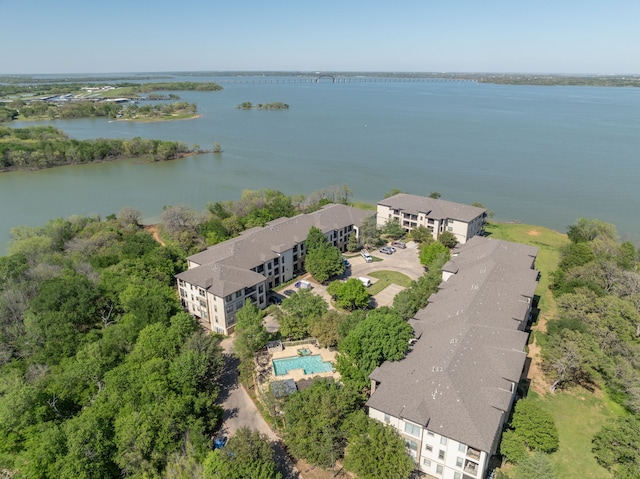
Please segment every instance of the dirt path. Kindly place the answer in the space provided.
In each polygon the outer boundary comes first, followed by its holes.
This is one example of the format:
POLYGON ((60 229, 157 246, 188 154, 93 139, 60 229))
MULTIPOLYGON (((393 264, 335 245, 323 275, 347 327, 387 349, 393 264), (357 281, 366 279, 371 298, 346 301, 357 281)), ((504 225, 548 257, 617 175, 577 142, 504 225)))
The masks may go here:
POLYGON ((157 242, 164 247, 166 247, 166 245, 159 235, 159 227, 156 225, 149 225, 144 227, 144 229, 150 233, 151 233, 155 241, 157 242))

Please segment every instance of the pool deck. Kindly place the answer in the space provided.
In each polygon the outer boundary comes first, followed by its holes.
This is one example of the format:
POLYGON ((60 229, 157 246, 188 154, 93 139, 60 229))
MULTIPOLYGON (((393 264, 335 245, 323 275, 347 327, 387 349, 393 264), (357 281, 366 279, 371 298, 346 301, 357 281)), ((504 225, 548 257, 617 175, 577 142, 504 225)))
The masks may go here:
MULTIPOLYGON (((280 359, 294 357, 299 357, 297 349, 309 349, 311 353, 310 355, 320 355, 324 362, 328 362, 335 363, 336 352, 310 344, 303 344, 296 346, 287 346, 281 351, 273 352, 271 358, 272 359, 280 359)), ((272 377, 278 380, 293 379, 294 381, 298 381, 302 379, 307 379, 311 377, 329 377, 338 378, 339 376, 338 372, 332 371, 305 375, 303 369, 297 369, 291 370, 285 375, 276 376, 271 364, 272 377)))

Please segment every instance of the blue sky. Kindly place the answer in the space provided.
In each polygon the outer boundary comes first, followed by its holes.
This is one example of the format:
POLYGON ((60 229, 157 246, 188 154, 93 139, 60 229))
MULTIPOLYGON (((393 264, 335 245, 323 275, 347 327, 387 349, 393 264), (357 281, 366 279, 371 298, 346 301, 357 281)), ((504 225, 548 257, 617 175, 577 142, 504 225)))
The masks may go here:
POLYGON ((640 74, 640 0, 532 0, 383 0, 178 0, 109 0, 101 2, 89 0, 0 0, 0 74, 145 72, 158 71, 227 71, 232 70, 480 72, 640 74))

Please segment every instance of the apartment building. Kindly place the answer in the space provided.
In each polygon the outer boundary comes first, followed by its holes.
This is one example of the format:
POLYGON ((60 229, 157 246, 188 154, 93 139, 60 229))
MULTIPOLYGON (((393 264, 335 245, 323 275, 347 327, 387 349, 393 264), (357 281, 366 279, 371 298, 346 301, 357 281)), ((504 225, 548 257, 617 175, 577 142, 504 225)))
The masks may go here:
POLYGON ((416 339, 404 360, 384 363, 370 374, 372 395, 367 403, 370 417, 394 426, 404 439, 417 469, 431 477, 447 479, 480 479, 485 476, 490 458, 496 453, 504 426, 514 401, 526 358, 525 348, 528 340, 527 325, 530 319, 538 274, 534 267, 538 248, 475 236, 455 249, 451 259, 443 268, 443 281, 438 292, 429 299, 429 304, 410 320, 416 339))
POLYGON ((460 244, 464 244, 472 237, 482 232, 487 213, 486 209, 423 196, 401 193, 385 199, 377 203, 377 227, 382 227, 389 221, 397 220, 404 229, 408 232, 421 225, 427 228, 437 240, 441 232, 448 231, 455 235, 460 244))
POLYGON ((354 231, 358 234, 359 228, 364 219, 372 217, 374 213, 339 204, 330 204, 313 213, 299 215, 292 218, 282 218, 269 222, 263 227, 256 227, 242 233, 237 237, 210 247, 204 251, 188 257, 188 270, 176 275, 180 298, 184 308, 199 319, 204 326, 213 331, 225 334, 231 333, 236 322, 236 313, 248 299, 259 308, 266 308, 269 291, 292 279, 304 270, 305 241, 311 227, 315 226, 325 234, 331 244, 345 252, 349 235, 354 231))

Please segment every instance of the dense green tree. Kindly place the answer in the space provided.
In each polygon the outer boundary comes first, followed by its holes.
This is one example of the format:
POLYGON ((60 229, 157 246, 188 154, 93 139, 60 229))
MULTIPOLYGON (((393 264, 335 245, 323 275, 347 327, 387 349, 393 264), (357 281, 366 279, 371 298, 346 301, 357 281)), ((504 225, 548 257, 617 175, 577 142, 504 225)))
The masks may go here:
POLYGON ((263 323, 263 313, 247 299, 243 307, 236 314, 237 320, 235 331, 236 338, 234 342, 234 348, 240 362, 239 368, 241 380, 247 383, 252 379, 254 368, 254 357, 255 353, 266 345, 268 340, 269 336, 263 323))
POLYGON ((632 242, 626 241, 619 245, 616 257, 616 261, 618 266, 626 270, 633 271, 637 270, 638 266, 638 262, 639 258, 638 251, 632 242))
POLYGON ((369 479, 387 478, 392 479, 407 479, 416 466, 406 451, 404 441, 394 428, 370 418, 363 411, 357 411, 351 415, 345 425, 343 426, 348 436, 348 442, 343 463, 345 470, 355 473, 358 478, 369 479))
POLYGON ((268 340, 268 334, 263 323, 263 315, 261 310, 254 305, 247 299, 244 306, 236 313, 237 322, 235 327, 236 339, 234 343, 235 350, 239 357, 244 358, 252 358, 255 352, 259 350, 265 346, 268 340))
POLYGON ((356 278, 351 278, 344 282, 340 281, 335 281, 329 284, 327 288, 327 292, 332 295, 338 307, 348 310, 361 309, 366 308, 369 304, 371 297, 363 283, 356 278))
POLYGON ((272 447, 267 437, 257 431, 246 428, 240 428, 229 440, 226 446, 222 449, 210 452, 205 461, 204 479, 279 479, 282 475, 277 471, 272 447))
POLYGON ((442 198, 441 197, 442 195, 438 192, 436 191, 429 193, 429 198, 436 199, 442 198))
POLYGON ((538 452, 531 454, 527 454, 518 464, 518 466, 515 471, 514 479, 556 479, 557 477, 552 467, 548 454, 538 452))
POLYGON ((374 247, 382 243, 380 236, 380 232, 377 226, 376 216, 372 214, 372 216, 363 220, 359 230, 360 243, 368 247, 374 247))
POLYGON ((330 244, 325 235, 317 227, 311 227, 305 243, 306 247, 306 254, 304 263, 306 271, 310 273, 317 281, 324 283, 332 277, 342 274, 345 268, 340 250, 336 247, 330 244))
POLYGON ((452 233, 448 231, 444 231, 438 236, 438 241, 448 248, 451 249, 455 247, 458 243, 458 240, 456 236, 452 233))
POLYGON ((399 219, 394 219, 386 222, 382 230, 382 234, 390 238, 394 239, 398 239, 404 236, 406 233, 405 229, 401 225, 399 219))
POLYGON ((562 258, 558 267, 563 270, 567 270, 571 268, 585 265, 595 260, 595 255, 590 245, 586 242, 581 242, 577 243, 572 243, 561 251, 562 258))
POLYGON ((360 247, 360 246, 357 235, 354 231, 349 234, 347 245, 347 251, 352 252, 356 252, 360 247))
POLYGON ((342 426, 348 415, 360 407, 364 398, 349 388, 331 380, 317 380, 309 388, 296 392, 287 398, 284 408, 284 415, 286 426, 284 433, 287 448, 295 457, 302 458, 314 465, 325 467, 330 467, 334 465, 336 460, 342 457, 346 441, 346 436, 342 426))
POLYGON ((503 432, 500 444, 500 453, 504 460, 512 464, 519 464, 522 460, 526 458, 528 454, 527 449, 521 437, 512 428, 503 432))
POLYGON ((615 226, 597 219, 591 219, 582 217, 576 220, 576 222, 567 228, 567 234, 569 238, 573 243, 588 242, 600 237, 607 238, 613 240, 617 240, 617 232, 615 226))
POLYGON ((559 443, 558 431, 552 416, 537 403, 529 399, 522 399, 516 403, 510 425, 510 429, 504 433, 500 448, 502 454, 510 463, 521 463, 528 455, 527 450, 545 453, 550 453, 557 450, 559 443))
POLYGON ((537 403, 532 400, 528 400, 524 399, 517 402, 515 407, 513 416, 510 425, 523 440, 529 449, 546 453, 554 452, 558 447, 559 443, 558 432, 553 417, 537 403))
POLYGON ((309 327, 309 334, 318 341, 321 347, 333 347, 337 346, 339 338, 339 328, 344 318, 340 313, 334 310, 329 310, 320 317, 314 317, 311 321, 309 327))
POLYGON ((340 372, 343 382, 358 390, 365 391, 369 386, 369 375, 374 369, 385 361, 393 361, 403 359, 409 347, 409 341, 413 336, 413 328, 390 308, 384 307, 371 311, 339 344, 339 352, 336 358, 336 369, 340 372))
POLYGON ((279 318, 280 328, 280 332, 284 338, 301 339, 309 335, 310 325, 325 314, 328 309, 327 302, 320 296, 315 294, 309 289, 301 288, 296 293, 285 299, 282 303, 282 307, 283 315, 279 318))
POLYGON ((434 241, 433 235, 429 229, 422 225, 420 225, 415 228, 411 230, 409 234, 412 240, 418 243, 430 243, 434 241))
POLYGON ((432 264, 437 261, 441 261, 442 258, 448 259, 450 255, 449 249, 440 242, 438 241, 428 244, 423 244, 420 249, 420 263, 428 267, 432 264))
POLYGON ((638 471, 640 471, 640 421, 637 415, 631 415, 611 420, 600 429, 593 439, 593 452, 596 459, 601 466, 612 472, 615 479, 630 479, 638 477, 638 471))

